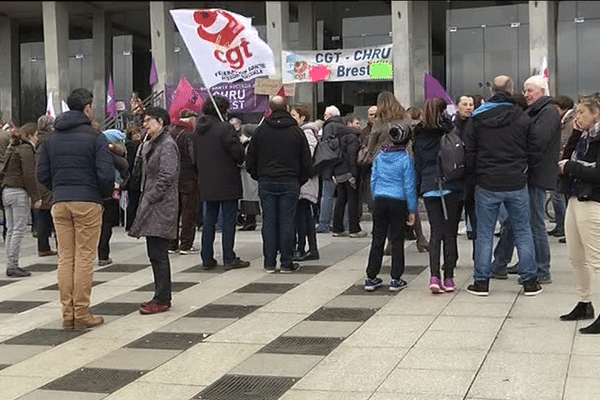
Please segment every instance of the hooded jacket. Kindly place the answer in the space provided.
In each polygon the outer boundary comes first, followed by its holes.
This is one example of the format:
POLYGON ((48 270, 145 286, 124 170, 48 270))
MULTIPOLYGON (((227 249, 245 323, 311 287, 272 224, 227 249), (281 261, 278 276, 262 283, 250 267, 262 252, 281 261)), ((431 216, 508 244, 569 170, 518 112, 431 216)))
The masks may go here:
MULTIPOLYGON (((318 174, 308 180, 300 189, 300 199, 304 199, 308 200, 314 204, 318 203, 319 187, 319 183, 318 174)), ((318 143, 318 130, 317 126, 313 123, 307 123, 301 127, 301 128, 305 134, 309 146, 311 157, 314 155, 314 152, 318 143)))
POLYGON ((310 149, 304 132, 298 126, 296 121, 287 111, 275 111, 257 128, 249 145, 246 160, 246 167, 252 178, 256 180, 267 178, 284 181, 297 181, 303 186, 310 178, 312 166, 310 149))
POLYGON ((415 173, 412 160, 406 151, 406 149, 389 146, 384 145, 374 161, 371 178, 371 187, 373 199, 382 198, 408 201, 407 202, 409 213, 417 213, 417 194, 415 184, 415 173))
POLYGON ((556 160, 558 160, 561 147, 561 122, 559 113, 550 96, 543 96, 533 104, 526 111, 532 121, 532 138, 535 150, 538 154, 536 158, 537 162, 533 163, 531 167, 529 179, 530 184, 544 189, 551 190, 555 189, 558 171, 558 165, 556 160))
POLYGON ((233 127, 229 122, 221 121, 218 117, 210 115, 203 115, 198 122, 193 137, 193 146, 199 183, 199 191, 200 201, 218 201, 237 200, 242 198, 242 186, 240 170, 240 166, 244 161, 244 149, 240 141, 239 136, 233 127))
POLYGON ((489 191, 511 191, 523 189, 527 183, 530 162, 536 162, 538 156, 535 152, 535 146, 531 132, 531 119, 515 103, 508 92, 497 92, 484 104, 475 110, 465 128, 466 148, 466 165, 468 174, 475 174, 476 184, 489 191))
POLYGON ((55 132, 48 135, 42 145, 37 169, 38 179, 43 185, 53 192, 53 203, 71 201, 103 203, 103 199, 111 195, 114 185, 114 168, 106 137, 101 133, 93 128, 89 119, 83 112, 71 110, 58 115, 55 124, 55 132))

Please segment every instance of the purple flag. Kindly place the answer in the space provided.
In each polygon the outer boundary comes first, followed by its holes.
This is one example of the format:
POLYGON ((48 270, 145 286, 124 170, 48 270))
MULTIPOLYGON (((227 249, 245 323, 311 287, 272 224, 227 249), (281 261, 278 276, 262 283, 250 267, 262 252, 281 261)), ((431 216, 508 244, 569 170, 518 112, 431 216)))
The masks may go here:
POLYGON ((451 97, 444 89, 437 79, 435 79, 430 73, 425 73, 424 78, 424 92, 425 100, 428 100, 436 98, 441 98, 445 100, 449 107, 448 108, 453 110, 447 110, 452 114, 455 107, 455 103, 451 97))
POLYGON ((118 113, 117 112, 116 102, 114 92, 114 85, 112 75, 109 78, 109 84, 107 93, 106 108, 106 112, 109 117, 112 118, 116 117, 118 113))
POLYGON ((153 87, 158 81, 158 76, 156 68, 155 61, 154 57, 153 57, 150 71, 149 82, 151 87, 153 87))

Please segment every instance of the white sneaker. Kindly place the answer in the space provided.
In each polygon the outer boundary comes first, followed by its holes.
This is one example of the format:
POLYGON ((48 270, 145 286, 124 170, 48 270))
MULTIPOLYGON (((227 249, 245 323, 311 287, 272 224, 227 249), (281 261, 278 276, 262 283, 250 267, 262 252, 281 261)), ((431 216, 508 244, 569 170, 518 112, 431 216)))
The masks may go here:
POLYGON ((193 245, 190 249, 186 250, 181 250, 178 252, 182 255, 192 254, 196 254, 200 252, 200 249, 196 248, 193 245))

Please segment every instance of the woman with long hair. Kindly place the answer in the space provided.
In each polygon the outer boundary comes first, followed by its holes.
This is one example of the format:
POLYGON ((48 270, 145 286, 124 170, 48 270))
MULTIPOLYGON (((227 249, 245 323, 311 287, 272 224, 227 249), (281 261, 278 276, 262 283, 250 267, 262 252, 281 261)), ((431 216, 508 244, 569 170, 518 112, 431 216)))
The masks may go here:
POLYGON ((431 230, 429 246, 430 278, 430 289, 432 293, 450 292, 455 290, 454 277, 454 271, 458 258, 457 236, 461 213, 461 203, 463 198, 464 184, 464 179, 443 180, 441 176, 441 169, 438 163, 438 155, 442 136, 453 129, 453 123, 445 116, 446 102, 440 98, 427 100, 423 114, 423 121, 415 126, 414 133, 415 138, 414 151, 417 187, 419 195, 423 198, 427 212, 431 230), (440 271, 440 251, 442 242, 444 243, 443 260, 444 280, 442 281, 440 271), (444 201, 447 213, 444 210, 444 201))
POLYGON ((35 149, 37 129, 37 123, 28 123, 11 132, 10 142, 5 156, 3 169, 0 173, 2 190, 2 201, 4 207, 7 231, 5 246, 6 250, 7 276, 12 277, 24 277, 32 274, 28 271, 19 268, 19 254, 21 244, 28 221, 32 203, 36 209, 42 204, 37 184, 36 171, 35 149))

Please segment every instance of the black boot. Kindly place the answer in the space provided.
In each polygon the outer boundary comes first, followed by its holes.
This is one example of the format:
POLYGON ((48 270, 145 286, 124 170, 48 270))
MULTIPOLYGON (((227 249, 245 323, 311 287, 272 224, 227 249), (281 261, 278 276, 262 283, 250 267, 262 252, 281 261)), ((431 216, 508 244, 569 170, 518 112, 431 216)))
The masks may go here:
POLYGON ((316 232, 313 229, 312 232, 307 235, 307 239, 309 248, 308 252, 306 253, 305 254, 302 261, 317 260, 321 259, 320 258, 317 242, 316 232))
POLYGON ((596 334, 600 333, 600 316, 599 318, 595 320, 592 324, 584 328, 579 329, 579 331, 583 334, 596 334))
POLYGON ((31 272, 23 269, 19 267, 11 267, 6 269, 6 275, 9 277, 21 278, 19 277, 27 277, 31 275, 31 272))
POLYGON ((594 310, 591 302, 579 302, 571 312, 567 314, 560 316, 560 319, 564 321, 570 321, 588 319, 594 319, 594 310))
POLYGON ((256 219, 256 215, 252 214, 246 216, 244 224, 239 230, 242 231, 253 231, 255 230, 257 226, 256 219))

